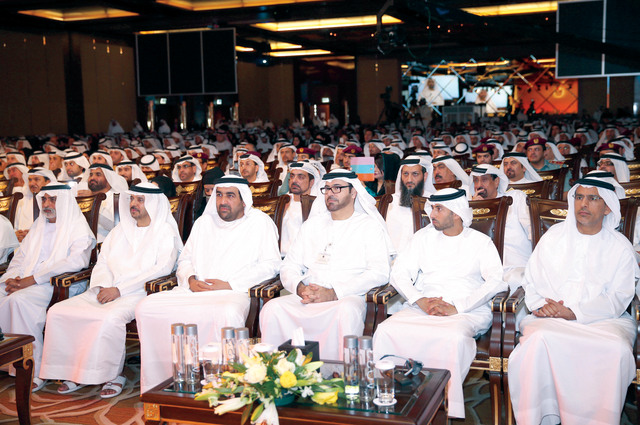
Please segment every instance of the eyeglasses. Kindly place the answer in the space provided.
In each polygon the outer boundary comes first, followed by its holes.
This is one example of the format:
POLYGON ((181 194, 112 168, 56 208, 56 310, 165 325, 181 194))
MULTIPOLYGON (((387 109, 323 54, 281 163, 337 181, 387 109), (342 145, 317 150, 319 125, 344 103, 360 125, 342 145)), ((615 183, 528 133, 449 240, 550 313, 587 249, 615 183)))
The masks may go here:
POLYGON ((610 161, 602 161, 602 160, 598 162, 598 166, 613 166, 613 163, 610 161))
POLYGON ((586 198, 589 203, 593 203, 603 199, 603 198, 597 195, 588 195, 574 194, 573 196, 576 201, 581 201, 585 199, 586 198))
POLYGON ((320 188, 320 190, 322 194, 326 194, 328 192, 326 191, 330 191, 334 194, 338 194, 345 188, 349 188, 353 186, 351 185, 345 185, 343 186, 327 186, 320 188))

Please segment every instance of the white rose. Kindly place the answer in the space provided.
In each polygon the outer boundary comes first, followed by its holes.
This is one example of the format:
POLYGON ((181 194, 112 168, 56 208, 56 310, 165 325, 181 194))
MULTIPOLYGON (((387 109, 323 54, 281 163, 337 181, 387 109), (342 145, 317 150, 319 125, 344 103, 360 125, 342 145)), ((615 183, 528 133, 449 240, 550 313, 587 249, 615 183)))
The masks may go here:
POLYGON ((298 347, 297 349, 296 347, 296 355, 295 362, 297 366, 302 366, 302 364, 305 358, 305 356, 298 347))
POLYGON ((275 370, 278 374, 280 376, 286 372, 288 371, 293 373, 294 371, 295 373, 296 365, 293 363, 288 361, 284 358, 283 358, 278 361, 274 368, 275 370))
POLYGON ((251 384, 261 383, 266 378, 267 370, 266 366, 264 364, 260 364, 249 368, 244 375, 244 381, 251 384))

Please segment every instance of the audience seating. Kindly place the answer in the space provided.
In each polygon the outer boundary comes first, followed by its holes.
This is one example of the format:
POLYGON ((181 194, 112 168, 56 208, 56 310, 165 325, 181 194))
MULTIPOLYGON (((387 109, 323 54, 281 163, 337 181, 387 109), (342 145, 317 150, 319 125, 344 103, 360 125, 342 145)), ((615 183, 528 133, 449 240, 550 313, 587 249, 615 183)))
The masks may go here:
POLYGON ((524 193, 529 197, 549 199, 550 184, 550 180, 542 180, 542 181, 530 183, 518 184, 509 184, 508 189, 515 189, 520 190, 524 193))
POLYGON ((302 212, 302 216, 303 222, 307 220, 309 216, 314 200, 315 202, 316 196, 308 195, 300 195, 301 208, 302 212))
POLYGON ((620 183, 620 185, 624 188, 626 197, 640 197, 640 180, 636 180, 624 183, 620 183))
POLYGON ((549 180, 549 191, 548 198, 555 200, 562 200, 564 192, 564 184, 569 168, 567 167, 561 167, 553 170, 543 171, 537 172, 543 180, 549 180))
POLYGON ((15 192, 17 193, 11 195, 7 195, 0 197, 0 214, 4 215, 14 226, 15 224, 15 218, 17 210, 17 206, 20 199, 22 199, 24 195, 20 192, 15 192))
POLYGON ((389 204, 393 201, 393 197, 392 195, 387 193, 387 194, 375 198, 376 200, 376 206, 379 212, 386 221, 386 216, 388 209, 389 204))
POLYGON ((462 182, 459 180, 453 180, 455 181, 444 183, 434 183, 435 190, 439 190, 447 188, 459 188, 462 186, 462 182))
POLYGON ((267 182, 257 183, 248 183, 251 190, 254 200, 257 198, 272 198, 277 196, 278 189, 282 183, 279 179, 271 180, 267 182))
POLYGON ((14 181, 13 179, 8 180, 4 178, 0 179, 0 192, 4 197, 9 196, 12 194, 14 181))
MULTIPOLYGON (((492 405, 492 415, 494 424, 499 424, 502 410, 500 392, 502 368, 502 307, 509 291, 503 291, 495 296, 491 303, 493 319, 491 328, 488 332, 476 339, 477 349, 476 357, 471 365, 472 369, 488 371, 490 379, 492 405)), ((499 198, 468 202, 473 211, 473 221, 470 227, 491 237, 502 259, 504 244, 504 232, 508 210, 513 198, 507 196, 499 198)), ((378 325, 387 318, 387 307, 391 299, 399 293, 390 283, 384 287, 374 288, 367 294, 367 309, 364 335, 373 335, 378 325)), ((418 225, 422 228, 430 222, 424 208, 426 198, 418 197, 413 199, 414 226, 418 225)))
MULTIPOLYGON (((503 310, 505 322, 502 351, 502 384, 507 423, 514 423, 513 411, 510 398, 508 382, 508 358, 515 348, 519 340, 520 334, 516 329, 516 318, 521 316, 525 307, 524 298, 524 290, 521 286, 506 299, 503 310)), ((568 202, 529 198, 532 229, 532 244, 534 249, 542 236, 551 226, 565 220, 568 214, 568 202)), ((633 239, 637 209, 640 204, 640 200, 636 198, 620 199, 622 221, 619 229, 633 244, 633 239)), ((640 323, 640 301, 636 295, 630 304, 629 308, 636 323, 640 323)), ((640 354, 636 343, 634 349, 634 356, 636 360, 636 376, 640 378, 640 354)), ((640 399, 640 379, 636 378, 635 382, 636 404, 640 399)), ((637 422, 640 423, 640 416, 637 422)))

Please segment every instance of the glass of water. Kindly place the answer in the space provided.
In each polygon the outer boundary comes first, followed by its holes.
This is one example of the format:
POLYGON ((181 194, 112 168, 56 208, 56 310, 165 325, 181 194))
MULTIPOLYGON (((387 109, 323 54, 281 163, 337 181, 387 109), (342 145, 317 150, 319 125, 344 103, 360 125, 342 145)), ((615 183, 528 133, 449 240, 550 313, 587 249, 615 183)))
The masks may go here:
POLYGON ((217 379, 221 371, 222 356, 221 343, 208 343, 202 350, 202 361, 204 378, 207 383, 215 382, 217 379))
POLYGON ((389 360, 379 360, 375 365, 376 398, 373 402, 380 406, 387 406, 395 404, 394 371, 395 364, 389 360))

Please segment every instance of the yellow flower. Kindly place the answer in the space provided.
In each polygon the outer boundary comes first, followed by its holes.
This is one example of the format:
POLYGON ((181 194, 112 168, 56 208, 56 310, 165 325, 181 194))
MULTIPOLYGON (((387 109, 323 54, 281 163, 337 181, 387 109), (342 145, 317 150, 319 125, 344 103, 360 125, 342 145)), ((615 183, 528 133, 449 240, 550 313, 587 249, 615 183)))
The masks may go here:
POLYGON ((318 404, 332 404, 337 402, 338 396, 338 390, 330 392, 316 392, 312 397, 313 401, 318 404))
POLYGON ((294 387, 297 383, 297 379, 295 375, 295 374, 290 371, 286 371, 281 375, 280 379, 280 383, 283 388, 289 388, 294 387))

